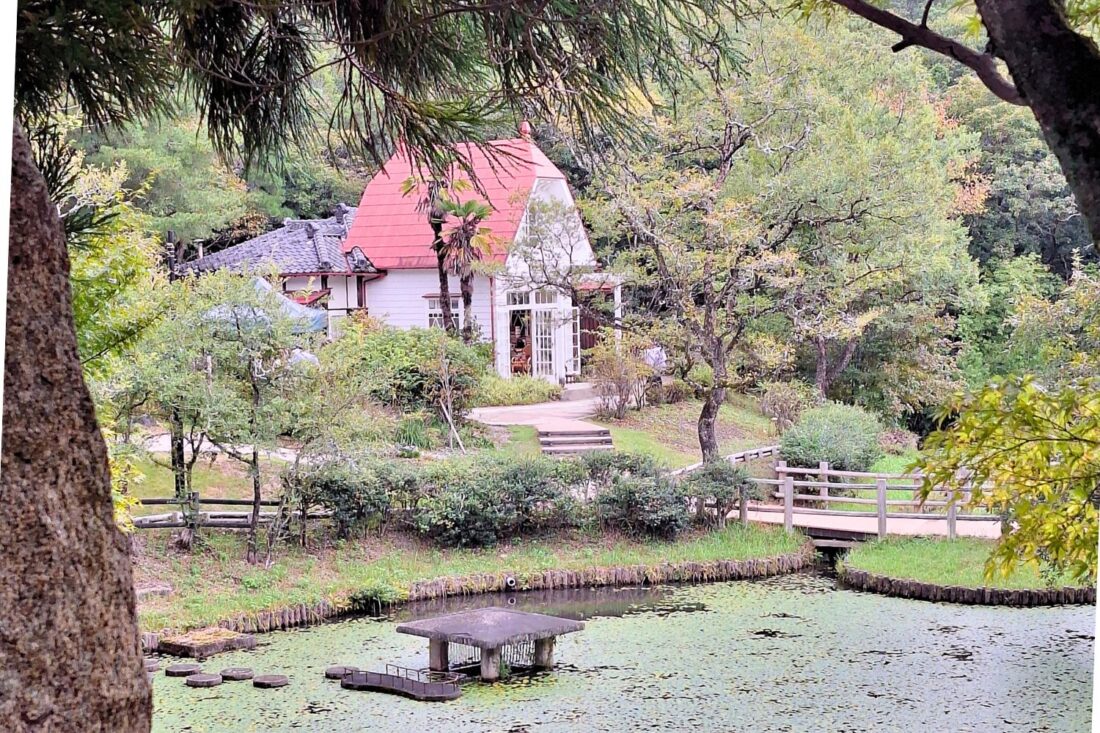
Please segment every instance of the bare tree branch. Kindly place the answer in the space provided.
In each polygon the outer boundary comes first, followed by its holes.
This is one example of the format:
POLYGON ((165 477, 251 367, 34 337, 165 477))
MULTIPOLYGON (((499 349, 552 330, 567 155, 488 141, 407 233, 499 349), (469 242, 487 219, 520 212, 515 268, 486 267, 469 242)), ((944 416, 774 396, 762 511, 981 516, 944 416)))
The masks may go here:
POLYGON ((1027 102, 1013 83, 1002 75, 993 56, 986 53, 980 53, 957 41, 935 32, 922 23, 918 25, 871 4, 865 0, 831 0, 836 4, 877 25, 900 35, 902 39, 891 48, 896 52, 912 46, 919 46, 951 58, 976 72, 977 76, 991 92, 1004 101, 1026 107, 1027 102))

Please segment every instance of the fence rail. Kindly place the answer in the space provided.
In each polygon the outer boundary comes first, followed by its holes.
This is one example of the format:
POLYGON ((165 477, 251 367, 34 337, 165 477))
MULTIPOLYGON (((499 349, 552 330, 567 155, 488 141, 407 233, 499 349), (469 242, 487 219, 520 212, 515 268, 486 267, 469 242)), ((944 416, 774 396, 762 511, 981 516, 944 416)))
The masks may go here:
MULTIPOLYGON (((768 457, 779 456, 780 445, 772 445, 759 448, 749 449, 726 456, 722 459, 732 464, 745 463, 750 461, 768 457)), ((703 467, 704 463, 700 462, 669 472, 669 475, 674 477, 689 473, 703 467)))
POLYGON ((802 502, 810 506, 797 506, 797 513, 843 517, 867 517, 871 512, 858 510, 858 506, 873 506, 877 522, 877 535, 882 538, 888 534, 888 519, 918 519, 946 521, 947 537, 954 539, 957 535, 958 520, 975 521, 1000 521, 999 517, 987 514, 959 512, 959 505, 968 503, 974 485, 960 476, 960 486, 932 490, 927 497, 920 498, 922 474, 894 474, 832 470, 827 462, 822 462, 817 469, 788 467, 781 459, 775 463, 776 479, 752 479, 758 484, 779 489, 772 494, 782 501, 782 505, 755 505, 753 511, 783 512, 786 531, 794 531, 795 502, 802 502), (836 495, 840 491, 874 491, 874 497, 836 495), (912 498, 890 498, 890 491, 911 493, 912 498), (832 504, 855 505, 857 509, 831 508, 832 504), (909 511, 891 511, 891 507, 909 509, 909 511), (809 494, 806 489, 817 490, 809 494))
MULTIPOLYGON (((211 510, 203 511, 202 507, 231 506, 253 506, 254 502, 250 499, 202 498, 197 492, 185 499, 174 497, 154 497, 140 500, 143 506, 155 506, 172 505, 181 507, 179 511, 132 517, 133 527, 140 529, 150 529, 196 527, 241 528, 250 528, 252 519, 252 511, 221 511, 211 510)), ((261 511, 258 516, 258 523, 262 524, 270 522, 278 513, 261 511)), ((329 512, 321 511, 311 511, 306 514, 307 519, 329 516, 329 512)), ((282 503, 277 500, 260 500, 260 507, 277 507, 282 503)), ((301 513, 297 510, 288 511, 288 515, 296 517, 301 513)))

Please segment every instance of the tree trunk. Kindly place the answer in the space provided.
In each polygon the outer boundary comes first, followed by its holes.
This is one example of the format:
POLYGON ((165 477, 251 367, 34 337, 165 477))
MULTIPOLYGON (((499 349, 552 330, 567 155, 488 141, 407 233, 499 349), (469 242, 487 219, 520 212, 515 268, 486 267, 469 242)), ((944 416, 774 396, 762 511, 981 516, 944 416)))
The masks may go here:
POLYGON ((1087 221, 1094 240, 1100 241, 1100 83, 1100 54, 1095 43, 1070 29, 1061 3, 1056 0, 977 0, 977 7, 997 55, 1004 59, 1016 86, 1035 115, 1048 145, 1057 157, 1087 221))
POLYGON ((815 359, 815 384, 823 400, 827 398, 827 391, 829 386, 828 365, 828 357, 826 344, 824 338, 816 338, 814 342, 816 358, 815 359))
POLYGON ((719 459, 719 448, 716 433, 716 423, 720 408, 724 401, 726 391, 725 387, 715 386, 706 392, 698 423, 698 435, 703 461, 708 462, 719 459))
POLYGON ((442 219, 432 219, 433 238, 433 248, 436 254, 439 285, 440 306, 444 329, 453 336, 455 332, 450 300, 449 281, 446 262, 446 251, 442 236, 442 219))
POLYGON ((835 365, 830 366, 826 339, 818 337, 814 339, 816 351, 815 370, 815 385, 818 389, 822 398, 827 399, 829 389, 838 376, 844 371, 851 362, 858 344, 858 338, 851 338, 846 342, 838 360, 835 365))
POLYGON ((14 731, 149 731, 151 711, 150 687, 143 669, 127 540, 114 523, 106 447, 97 426, 93 403, 83 381, 74 331, 66 245, 59 218, 21 128, 13 133, 9 267, 0 498, 7 520, 0 537, 0 729, 14 731))
POLYGON ((188 466, 185 455, 185 442, 182 420, 178 409, 173 409, 169 415, 170 435, 170 460, 174 478, 175 497, 181 501, 186 499, 189 491, 189 483, 187 479, 188 466))
POLYGON ((261 479, 259 465, 259 453, 255 444, 252 449, 251 460, 249 464, 253 488, 253 495, 252 514, 250 520, 247 550, 247 560, 251 565, 259 562, 258 547, 258 528, 262 497, 261 490, 261 479))
POLYGON ((466 266, 463 270, 460 280, 461 297, 463 306, 463 321, 462 336, 464 343, 468 344, 474 342, 474 322, 472 305, 473 283, 473 270, 466 266))

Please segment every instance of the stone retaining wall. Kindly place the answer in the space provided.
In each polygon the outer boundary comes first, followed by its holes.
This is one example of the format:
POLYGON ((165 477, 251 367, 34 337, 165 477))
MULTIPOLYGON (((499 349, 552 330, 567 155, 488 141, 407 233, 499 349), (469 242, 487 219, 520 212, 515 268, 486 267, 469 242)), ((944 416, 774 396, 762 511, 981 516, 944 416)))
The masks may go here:
POLYGON ((1070 604, 1096 604, 1096 587, 1068 587, 1040 589, 1005 589, 982 587, 944 586, 920 581, 883 576, 841 565, 838 569, 838 576, 843 586, 864 591, 905 598, 938 602, 947 602, 976 605, 1002 605, 1016 607, 1044 606, 1070 604))
MULTIPOLYGON (((397 603, 443 598, 448 596, 469 595, 497 592, 671 583, 697 583, 759 578, 794 572, 811 565, 814 560, 814 545, 808 541, 796 552, 768 558, 673 563, 651 566, 644 565, 576 570, 550 570, 528 574, 521 574, 504 571, 414 582, 409 588, 407 596, 397 603), (516 583, 510 587, 508 579, 514 579, 516 583)), ((322 601, 315 604, 301 604, 221 620, 217 626, 242 633, 254 634, 312 624, 362 610, 349 601, 339 602, 322 601)), ((154 641, 158 634, 143 634, 143 644, 154 641)))

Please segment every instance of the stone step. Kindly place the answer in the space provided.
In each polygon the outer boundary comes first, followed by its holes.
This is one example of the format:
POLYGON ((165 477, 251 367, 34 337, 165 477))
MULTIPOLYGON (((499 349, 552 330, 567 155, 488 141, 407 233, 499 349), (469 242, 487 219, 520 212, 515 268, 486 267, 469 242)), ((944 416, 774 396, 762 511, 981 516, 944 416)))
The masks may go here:
POLYGON ((590 430, 552 430, 548 431, 538 430, 538 438, 554 438, 593 437, 610 437, 610 433, 609 429, 592 429, 590 430))
POLYGON ((543 446, 568 445, 581 445, 608 444, 612 444, 612 438, 609 434, 605 436, 578 436, 547 438, 540 438, 539 443, 543 446))
POLYGON ((542 448, 543 455, 572 455, 595 451, 607 451, 614 450, 614 446, 609 444, 595 444, 591 445, 550 446, 542 448))

